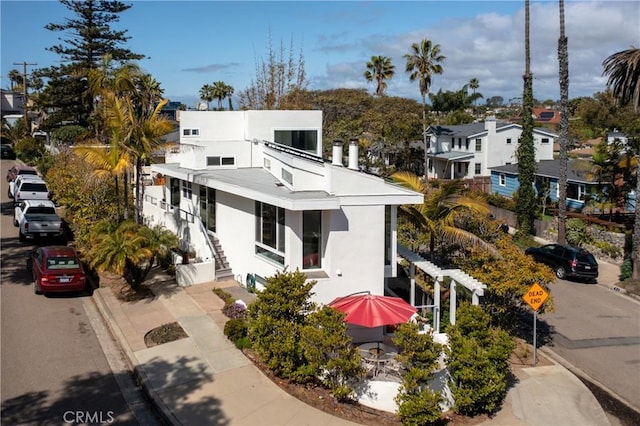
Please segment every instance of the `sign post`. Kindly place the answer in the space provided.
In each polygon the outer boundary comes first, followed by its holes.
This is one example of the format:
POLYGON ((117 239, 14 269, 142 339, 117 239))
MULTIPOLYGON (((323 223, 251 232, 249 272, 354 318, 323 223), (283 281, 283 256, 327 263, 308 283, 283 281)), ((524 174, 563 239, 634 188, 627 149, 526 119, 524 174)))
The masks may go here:
POLYGON ((537 311, 547 299, 549 295, 545 289, 536 282, 531 286, 523 296, 524 301, 533 309, 533 366, 535 367, 537 360, 537 311))

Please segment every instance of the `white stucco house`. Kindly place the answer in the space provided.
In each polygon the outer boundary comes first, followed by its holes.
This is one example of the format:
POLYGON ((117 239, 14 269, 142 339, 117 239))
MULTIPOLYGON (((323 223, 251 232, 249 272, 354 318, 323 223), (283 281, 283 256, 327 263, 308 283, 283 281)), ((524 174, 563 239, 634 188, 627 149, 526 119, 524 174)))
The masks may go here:
POLYGON ((385 279, 397 276, 397 250, 396 229, 397 207, 403 204, 420 204, 423 200, 423 195, 358 170, 358 142, 349 143, 347 160, 345 165, 342 143, 334 142, 332 162, 322 159, 322 111, 183 111, 180 118, 180 143, 168 151, 164 163, 152 165, 156 185, 146 186, 143 213, 148 224, 160 224, 178 233, 185 248, 194 253, 198 261, 184 266, 180 280, 185 284, 210 281, 223 275, 230 275, 243 284, 254 282, 259 289, 265 278, 279 271, 299 269, 318 282, 314 288, 314 301, 326 304, 336 297, 367 290, 374 294, 384 294, 385 279))
MULTIPOLYGON (((491 117, 486 119, 484 123, 475 123, 459 125, 431 126, 427 129, 428 153, 429 163, 428 178, 451 179, 471 179, 477 177, 490 177, 492 167, 507 165, 517 163, 516 151, 523 127, 519 124, 498 122, 491 117)), ((553 160, 553 147, 557 135, 544 128, 534 128, 535 161, 553 160)))

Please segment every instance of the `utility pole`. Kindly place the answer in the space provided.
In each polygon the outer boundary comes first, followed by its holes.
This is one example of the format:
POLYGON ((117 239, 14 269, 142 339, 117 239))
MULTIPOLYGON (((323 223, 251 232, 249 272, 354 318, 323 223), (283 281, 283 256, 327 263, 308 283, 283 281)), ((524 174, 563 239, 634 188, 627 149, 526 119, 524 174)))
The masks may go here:
POLYGON ((30 122, 28 114, 28 93, 27 86, 28 88, 27 77, 27 66, 36 66, 38 63, 29 63, 25 62, 19 63, 14 62, 13 65, 23 65, 23 71, 22 75, 23 79, 23 105, 26 136, 31 134, 30 122))

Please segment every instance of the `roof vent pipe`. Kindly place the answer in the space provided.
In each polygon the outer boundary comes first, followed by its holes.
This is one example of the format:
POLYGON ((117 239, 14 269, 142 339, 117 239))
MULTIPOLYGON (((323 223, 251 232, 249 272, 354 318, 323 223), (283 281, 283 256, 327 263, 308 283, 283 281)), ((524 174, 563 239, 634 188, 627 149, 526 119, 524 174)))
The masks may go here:
POLYGON ((339 166, 343 166, 343 141, 340 139, 336 139, 333 141, 332 158, 332 164, 335 165, 339 166))
POLYGON ((358 154, 359 145, 359 140, 356 138, 351 138, 349 144, 349 145, 348 168, 354 170, 359 170, 358 161, 359 152, 358 154))

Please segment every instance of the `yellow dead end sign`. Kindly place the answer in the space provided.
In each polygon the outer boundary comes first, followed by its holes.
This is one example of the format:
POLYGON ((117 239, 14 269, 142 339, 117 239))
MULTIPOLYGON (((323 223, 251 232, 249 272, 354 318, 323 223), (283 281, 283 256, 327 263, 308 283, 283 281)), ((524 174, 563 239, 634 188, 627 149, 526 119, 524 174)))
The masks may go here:
POLYGON ((523 297, 524 301, 535 311, 537 311, 547 299, 549 295, 547 291, 541 286, 536 282, 530 287, 523 297))

